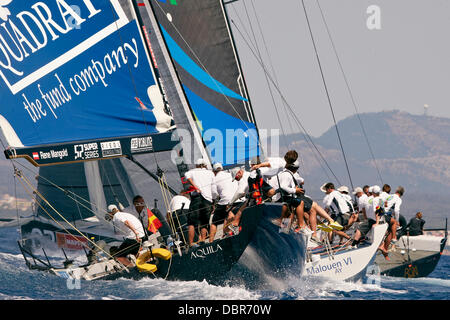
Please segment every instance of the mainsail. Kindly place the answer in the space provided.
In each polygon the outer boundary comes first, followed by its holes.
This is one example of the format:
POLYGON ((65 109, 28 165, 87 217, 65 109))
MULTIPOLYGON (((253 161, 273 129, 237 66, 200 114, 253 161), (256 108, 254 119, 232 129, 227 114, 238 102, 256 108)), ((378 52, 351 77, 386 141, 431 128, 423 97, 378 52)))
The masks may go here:
POLYGON ((174 146, 170 133, 166 133, 174 124, 161 103, 161 93, 131 2, 118 0, 94 2, 90 0, 73 0, 70 6, 64 1, 33 2, 16 0, 6 8, 10 13, 0 29, 0 73, 2 84, 0 88, 0 125, 10 148, 6 153, 8 158, 25 157, 36 165, 46 165, 61 162, 69 162, 108 158, 139 153, 168 150, 174 146))
POLYGON ((167 63, 173 63, 191 114, 195 121, 197 129, 201 134, 209 155, 211 162, 222 162, 225 166, 240 164, 260 155, 259 139, 254 116, 232 37, 223 3, 219 0, 162 1, 158 0, 143 1, 142 7, 151 5, 151 12, 146 11, 156 19, 155 31, 161 35, 170 55, 171 61, 167 63))

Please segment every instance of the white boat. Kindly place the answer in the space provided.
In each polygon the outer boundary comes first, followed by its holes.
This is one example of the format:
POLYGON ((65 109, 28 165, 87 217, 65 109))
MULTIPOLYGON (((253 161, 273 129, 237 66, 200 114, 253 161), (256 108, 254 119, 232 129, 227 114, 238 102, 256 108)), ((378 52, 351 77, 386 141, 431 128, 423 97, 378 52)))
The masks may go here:
POLYGON ((304 269, 303 276, 321 277, 336 280, 340 280, 355 281, 363 279, 366 274, 367 269, 371 262, 374 258, 377 250, 383 239, 387 229, 387 224, 380 224, 373 227, 367 236, 368 240, 356 248, 349 246, 337 246, 333 247, 324 245, 318 247, 313 245, 311 241, 308 250, 308 255, 306 264, 304 269))

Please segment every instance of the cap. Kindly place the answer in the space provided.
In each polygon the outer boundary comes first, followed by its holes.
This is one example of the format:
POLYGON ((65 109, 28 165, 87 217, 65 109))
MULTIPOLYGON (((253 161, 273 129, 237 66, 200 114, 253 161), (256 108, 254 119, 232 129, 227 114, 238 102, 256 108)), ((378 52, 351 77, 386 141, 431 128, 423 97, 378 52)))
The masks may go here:
POLYGON ((338 188, 337 191, 341 192, 345 192, 349 193, 349 190, 347 186, 342 186, 338 188))
POLYGON ((360 187, 358 187, 354 189, 353 194, 356 194, 360 192, 363 192, 363 189, 360 187))
POLYGON ((377 185, 373 185, 375 186, 372 186, 372 191, 370 192, 378 194, 381 192, 381 188, 377 185))
POLYGON ((223 167, 221 163, 215 163, 213 166, 213 170, 216 171, 220 169, 223 169, 223 167))
POLYGON ((206 165, 206 161, 202 158, 200 158, 196 160, 195 163, 197 165, 206 165))
POLYGON ((230 171, 232 178, 233 182, 234 181, 237 174, 241 169, 240 167, 235 167, 234 169, 233 167, 230 171))
POLYGON ((112 204, 108 206, 107 211, 109 213, 111 213, 114 209, 118 210, 117 206, 113 204, 112 204))

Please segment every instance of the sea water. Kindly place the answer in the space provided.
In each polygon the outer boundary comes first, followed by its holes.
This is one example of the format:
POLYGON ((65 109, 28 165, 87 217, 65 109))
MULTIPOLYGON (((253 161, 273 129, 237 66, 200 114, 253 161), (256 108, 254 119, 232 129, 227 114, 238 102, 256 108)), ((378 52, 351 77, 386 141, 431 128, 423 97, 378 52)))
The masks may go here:
POLYGON ((375 284, 356 283, 337 281, 327 281, 316 278, 306 278, 293 274, 287 278, 281 280, 268 274, 261 275, 248 279, 260 279, 246 281, 240 276, 235 276, 233 269, 229 275, 229 279, 218 285, 211 284, 206 281, 170 281, 149 278, 140 280, 120 279, 112 281, 81 281, 76 283, 45 272, 29 270, 26 266, 17 244, 19 234, 16 228, 5 228, 0 230, 0 299, 65 300, 85 300, 89 299, 100 300, 120 299, 179 300, 295 300, 328 299, 394 300, 405 299, 449 300, 450 294, 450 256, 442 256, 435 270, 427 278, 408 279, 381 276, 375 284), (261 281, 261 283, 249 283, 253 281, 261 281))

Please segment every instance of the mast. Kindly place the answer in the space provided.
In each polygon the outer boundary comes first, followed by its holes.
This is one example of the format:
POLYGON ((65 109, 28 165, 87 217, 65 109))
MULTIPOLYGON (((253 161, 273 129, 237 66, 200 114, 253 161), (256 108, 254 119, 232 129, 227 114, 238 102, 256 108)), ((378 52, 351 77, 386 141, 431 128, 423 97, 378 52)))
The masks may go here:
MULTIPOLYGON (((155 62, 159 55, 165 59, 156 62, 161 69, 166 67, 166 70, 161 70, 160 74, 163 78, 163 81, 167 82, 165 93, 166 99, 170 101, 171 109, 178 129, 184 129, 191 133, 194 138, 194 152, 190 159, 184 159, 191 163, 199 156, 206 160, 209 168, 212 168, 210 157, 206 151, 204 143, 199 130, 195 122, 194 116, 189 105, 189 103, 182 88, 177 71, 174 66, 173 61, 166 44, 161 34, 160 28, 157 22, 151 4, 146 0, 137 7, 135 0, 133 0, 136 12, 138 13, 142 28, 148 33, 154 32, 158 46, 152 46, 151 40, 155 38, 149 34, 147 44, 149 51, 153 53, 153 58, 155 62), (171 88, 174 88, 173 92, 171 88)), ((178 152, 183 153, 183 150, 189 150, 193 147, 186 141, 179 141, 183 148, 178 152)), ((185 175, 183 171, 187 171, 187 167, 181 159, 182 162, 178 164, 181 177, 185 175)))

